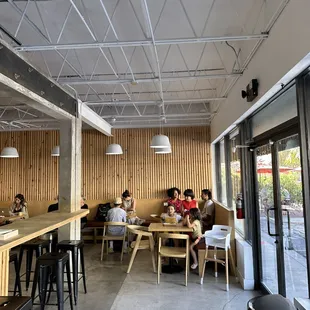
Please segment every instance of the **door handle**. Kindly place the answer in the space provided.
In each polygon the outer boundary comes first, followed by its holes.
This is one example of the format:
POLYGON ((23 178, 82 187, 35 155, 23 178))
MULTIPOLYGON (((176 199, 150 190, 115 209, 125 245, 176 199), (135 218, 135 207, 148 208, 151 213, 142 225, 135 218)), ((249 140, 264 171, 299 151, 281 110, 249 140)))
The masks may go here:
POLYGON ((270 228, 270 219, 269 212, 273 210, 274 211, 277 209, 275 208, 268 208, 267 211, 267 224, 268 234, 273 237, 275 237, 279 235, 275 233, 273 233, 275 234, 271 233, 270 228))

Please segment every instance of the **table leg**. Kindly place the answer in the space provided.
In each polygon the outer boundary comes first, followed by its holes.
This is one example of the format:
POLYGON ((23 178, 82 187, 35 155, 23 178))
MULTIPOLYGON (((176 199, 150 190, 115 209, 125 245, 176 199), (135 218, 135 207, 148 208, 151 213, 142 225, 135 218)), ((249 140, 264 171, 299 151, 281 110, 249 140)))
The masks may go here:
POLYGON ((0 296, 8 296, 9 276, 9 250, 2 250, 4 251, 0 251, 0 292, 0 296))

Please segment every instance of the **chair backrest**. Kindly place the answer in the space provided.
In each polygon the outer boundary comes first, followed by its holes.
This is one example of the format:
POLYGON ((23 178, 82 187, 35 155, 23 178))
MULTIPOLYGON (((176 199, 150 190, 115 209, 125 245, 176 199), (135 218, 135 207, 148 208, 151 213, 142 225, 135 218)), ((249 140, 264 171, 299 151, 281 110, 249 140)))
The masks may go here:
POLYGON ((161 243, 162 239, 179 239, 186 240, 186 251, 190 250, 189 249, 189 235, 185 234, 166 233, 165 233, 161 233, 160 235, 159 233, 158 249, 159 253, 161 248, 161 243))
POLYGON ((109 226, 123 226, 124 228, 124 232, 126 235, 126 229, 128 225, 127 223, 123 222, 105 222, 104 225, 103 235, 105 236, 106 234, 106 228, 109 226))
POLYGON ((213 225, 213 227, 211 231, 206 231, 204 235, 206 247, 208 246, 212 246, 217 248, 221 248, 227 250, 230 246, 230 241, 232 228, 228 226, 222 225, 213 225))

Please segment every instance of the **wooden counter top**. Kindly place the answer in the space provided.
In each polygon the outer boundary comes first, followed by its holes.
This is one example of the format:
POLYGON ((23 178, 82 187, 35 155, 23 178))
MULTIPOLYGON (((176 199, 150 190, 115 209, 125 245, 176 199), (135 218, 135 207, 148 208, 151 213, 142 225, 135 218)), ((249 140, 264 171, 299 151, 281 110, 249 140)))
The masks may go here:
POLYGON ((89 210, 85 209, 77 211, 70 213, 65 213, 58 211, 51 212, 23 220, 17 221, 13 223, 8 225, 2 226, 2 228, 7 229, 18 229, 19 235, 5 241, 0 241, 0 251, 4 251, 19 245, 48 232, 63 226, 75 220, 85 216, 89 213, 89 210))

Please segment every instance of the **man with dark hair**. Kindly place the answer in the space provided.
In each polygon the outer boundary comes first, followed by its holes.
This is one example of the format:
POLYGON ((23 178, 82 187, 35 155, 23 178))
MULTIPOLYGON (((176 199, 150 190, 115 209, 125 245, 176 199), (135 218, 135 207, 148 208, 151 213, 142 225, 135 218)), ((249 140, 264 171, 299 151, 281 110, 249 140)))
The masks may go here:
POLYGON ((201 197, 205 202, 204 207, 201 213, 202 217, 202 229, 203 233, 207 230, 211 230, 214 224, 215 216, 215 207, 214 203, 212 199, 212 195, 211 191, 207 189, 203 189, 201 192, 201 197))

